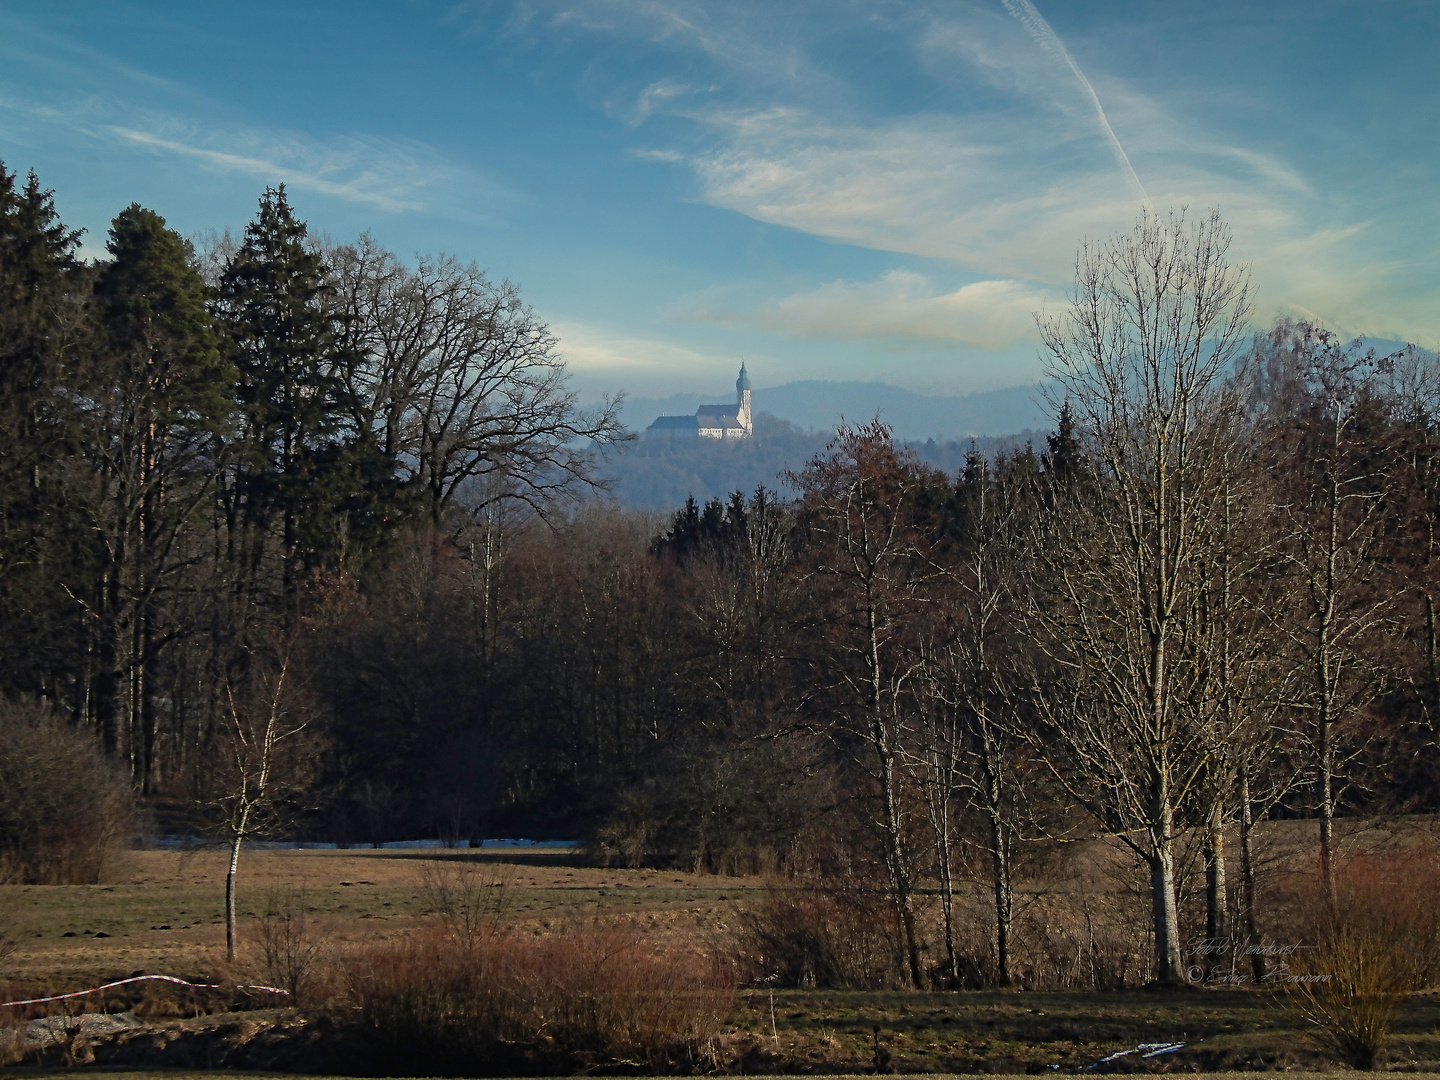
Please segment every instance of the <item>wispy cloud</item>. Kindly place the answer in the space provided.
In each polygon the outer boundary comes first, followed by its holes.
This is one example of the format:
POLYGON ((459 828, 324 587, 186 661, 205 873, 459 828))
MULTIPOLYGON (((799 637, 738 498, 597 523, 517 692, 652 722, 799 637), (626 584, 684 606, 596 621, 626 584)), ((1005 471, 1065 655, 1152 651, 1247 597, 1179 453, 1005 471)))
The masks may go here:
MULTIPOLYGON (((186 88, 173 80, 162 77, 70 38, 48 33, 33 21, 0 12, 0 55, 12 65, 41 68, 61 77, 72 85, 82 85, 95 79, 97 74, 113 87, 117 84, 129 84, 160 92, 171 97, 189 96, 186 88)), ((142 14, 132 10, 132 16, 142 14)))
POLYGON ((702 302, 692 305, 685 314, 693 321, 719 322, 758 327, 792 337, 834 340, 891 339, 947 344, 998 352, 1006 351, 1034 335, 1033 313, 1048 300, 1045 294, 1014 280, 981 281, 947 292, 937 291, 929 278, 913 271, 893 270, 874 282, 836 281, 746 310, 735 311, 702 302))
POLYGON ((572 384, 584 397, 612 391, 618 386, 632 394, 662 394, 711 392, 731 382, 740 358, 733 352, 707 352, 677 340, 637 334, 615 326, 573 320, 551 323, 550 330, 557 336, 561 353, 567 362, 572 384))
MULTIPOLYGON (((1144 91, 1104 58, 1130 48, 1158 44, 1131 26, 1091 21, 1091 37, 1064 42, 1031 0, 956 0, 908 5, 793 5, 783 20, 752 0, 713 4, 684 0, 521 0, 553 25, 655 47, 643 84, 629 83, 637 64, 625 69, 627 112, 644 134, 642 158, 692 169, 701 201, 839 243, 941 260, 986 280, 1015 282, 1034 293, 1054 294, 1068 283, 1078 242, 1129 228, 1142 201, 1161 207, 1219 208, 1236 232, 1235 256, 1254 265, 1259 315, 1310 312, 1348 330, 1440 339, 1440 309, 1408 281, 1417 267, 1386 256, 1378 228, 1357 228, 1366 219, 1324 182, 1286 158, 1281 142, 1256 142, 1253 128, 1223 127, 1192 107, 1193 82, 1166 99, 1163 88, 1144 91), (907 48, 916 63, 909 95, 877 93, 845 49, 826 55, 828 42, 869 37, 892 62, 907 48), (704 95, 674 93, 676 85, 693 85, 696 65, 710 82, 704 95), (689 122, 689 138, 676 125, 644 126, 656 118, 689 122)), ((828 324, 864 334, 881 325, 926 341, 955 320, 932 320, 943 307, 917 283, 898 278, 849 287, 849 303, 874 306, 873 316, 836 308, 828 324)), ((753 305, 746 324, 809 337, 827 321, 804 315, 842 285, 836 283, 792 304, 753 305)))
POLYGON ((0 78, 0 123, 28 134, 31 139, 59 130, 74 138, 95 140, 134 151, 193 162, 210 172, 237 174, 391 212, 427 209, 457 190, 467 194, 469 206, 503 204, 518 197, 482 175, 459 167, 433 147, 417 140, 335 132, 300 132, 218 118, 219 106, 167 80, 157 79, 71 42, 57 42, 53 50, 35 61, 66 75, 67 90, 41 98, 33 88, 0 78))
POLYGON ((417 159, 429 149, 417 146, 406 147, 374 139, 347 137, 306 144, 291 137, 265 139, 250 135, 193 143, 123 126, 111 125, 103 129, 120 140, 155 151, 191 158, 222 172, 242 172, 263 180, 396 212, 425 208, 422 190, 437 178, 438 166, 417 159), (230 149, 216 148, 215 143, 232 145, 230 149))
POLYGON ((648 85, 640 94, 629 117, 629 121, 632 126, 637 126, 671 102, 694 93, 693 88, 683 83, 666 79, 648 85))
MULTIPOLYGON (((583 39, 589 46, 605 38, 622 45, 612 58, 592 58, 586 65, 586 79, 594 74, 594 66, 612 60, 609 74, 630 87, 629 101, 637 103, 632 113, 616 100, 626 100, 626 93, 603 95, 604 107, 620 116, 644 111, 646 92, 678 83, 710 88, 711 77, 725 82, 727 91, 759 96, 772 93, 834 101, 849 95, 848 83, 813 60, 798 29, 816 16, 799 6, 769 3, 764 0, 518 0, 498 5, 487 0, 463 0, 452 8, 451 20, 481 34, 501 34, 551 55, 567 43, 583 39), (645 79, 638 88, 631 85, 634 73, 647 69, 637 54, 647 52, 655 65, 662 65, 665 56, 685 55, 682 78, 645 79)), ((820 9, 821 24, 835 13, 846 19, 853 14, 836 5, 820 9)))
MULTIPOLYGON (((787 108, 708 117, 706 121, 720 137, 717 147, 688 156, 706 201, 761 220, 844 243, 942 260, 982 277, 1022 282, 1037 292, 1057 293, 1069 283, 1077 244, 1132 226, 1137 206, 1111 168, 1097 161, 1057 170, 1049 163, 1066 155, 1066 125, 1057 121, 1049 144, 1037 146, 1006 138, 1005 121, 985 118, 907 117, 878 123, 846 125, 787 108)), ((1254 265, 1258 318, 1284 312, 1317 317, 1345 333, 1379 333, 1421 341, 1440 341, 1440 313, 1423 283, 1434 279, 1386 252, 1374 229, 1348 220, 1293 170, 1261 153, 1196 139, 1180 151, 1152 157, 1150 194, 1159 207, 1219 208, 1235 232, 1234 257, 1254 265)), ((875 292, 853 298, 857 304, 881 300, 875 292)))
POLYGON ((631 335, 616 329, 585 322, 566 321, 553 324, 549 327, 559 340, 561 352, 570 368, 578 372, 648 373, 653 372, 706 372, 731 365, 731 358, 706 354, 672 341, 631 335))
POLYGON ((1104 233, 1131 223, 1136 207, 1122 183, 1106 168, 1057 170, 1048 164, 1073 156, 1073 137, 1057 122, 1032 143, 1008 141, 1005 121, 941 116, 907 117, 867 124, 830 120, 794 108, 711 114, 703 119, 719 137, 717 147, 691 156, 705 200, 761 220, 848 243, 950 261, 987 276, 1056 281, 1066 277, 1075 245, 1086 234, 1104 233))

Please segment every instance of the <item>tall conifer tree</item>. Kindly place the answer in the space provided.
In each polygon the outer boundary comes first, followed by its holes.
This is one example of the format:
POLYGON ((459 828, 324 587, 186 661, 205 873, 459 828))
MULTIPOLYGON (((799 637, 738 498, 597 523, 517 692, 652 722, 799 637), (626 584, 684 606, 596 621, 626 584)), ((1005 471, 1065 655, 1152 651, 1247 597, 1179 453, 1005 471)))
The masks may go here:
POLYGON ((326 267, 318 251, 309 243, 305 224, 294 217, 283 186, 264 192, 256 219, 246 226, 243 244, 220 278, 217 312, 231 342, 238 375, 239 430, 232 471, 224 493, 232 560, 241 573, 239 583, 243 591, 264 587, 272 537, 278 541, 278 588, 290 608, 306 571, 322 563, 344 542, 335 508, 345 498, 341 483, 345 469, 342 394, 333 329, 327 309, 326 267))
POLYGON ((0 625, 0 689, 48 696, 77 689, 58 674, 76 643, 69 639, 75 625, 76 602, 61 589, 62 566, 83 558, 83 531, 70 527, 73 495, 68 486, 66 465, 74 446, 72 419, 63 385, 84 335, 83 314, 86 272, 76 255, 81 232, 67 229, 58 218, 51 191, 43 189, 33 172, 23 184, 0 163, 0 625))
POLYGON ((222 356, 207 307, 207 289, 195 268, 191 246, 152 211, 133 204, 114 219, 107 247, 114 260, 102 269, 96 283, 97 308, 110 348, 97 351, 91 374, 86 439, 94 477, 93 521, 100 559, 95 601, 98 667, 94 697, 95 718, 111 752, 126 751, 136 781, 148 790, 153 778, 159 653, 182 629, 165 623, 160 599, 189 560, 177 544, 208 494, 219 464, 218 448, 233 411, 234 368, 222 356))

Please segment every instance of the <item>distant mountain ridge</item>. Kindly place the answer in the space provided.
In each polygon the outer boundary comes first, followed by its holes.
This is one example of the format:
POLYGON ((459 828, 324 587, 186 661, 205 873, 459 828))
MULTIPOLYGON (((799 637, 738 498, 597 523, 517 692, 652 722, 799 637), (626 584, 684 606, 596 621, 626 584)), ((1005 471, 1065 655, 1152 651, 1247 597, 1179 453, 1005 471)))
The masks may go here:
MULTIPOLYGON (((929 396, 881 382, 804 380, 754 391, 754 407, 805 429, 828 433, 840 422, 865 423, 878 414, 901 441, 950 440, 1009 435, 1027 429, 1048 428, 1049 420, 1037 387, 1023 386, 959 396, 929 396)), ((659 415, 693 415, 698 406, 729 398, 723 391, 712 395, 685 394, 664 398, 630 398, 625 403, 623 419, 631 429, 641 433, 659 415)))
MULTIPOLYGON (((688 495, 702 501, 763 484, 787 493, 784 475, 823 450, 840 421, 863 424, 878 415, 921 461, 954 476, 972 448, 987 456, 1031 446, 1041 451, 1054 424, 1039 386, 1024 386, 957 396, 925 395, 881 382, 805 380, 753 391, 755 419, 754 438, 723 445, 707 440, 645 440, 644 429, 661 414, 693 416, 700 405, 728 402, 733 396, 725 392, 627 399, 621 419, 643 438, 617 449, 601 471, 611 482, 611 496, 622 505, 668 512, 681 505, 688 495)), ((1361 344, 1383 356, 1399 351, 1405 344, 1391 339, 1367 338, 1361 344)))

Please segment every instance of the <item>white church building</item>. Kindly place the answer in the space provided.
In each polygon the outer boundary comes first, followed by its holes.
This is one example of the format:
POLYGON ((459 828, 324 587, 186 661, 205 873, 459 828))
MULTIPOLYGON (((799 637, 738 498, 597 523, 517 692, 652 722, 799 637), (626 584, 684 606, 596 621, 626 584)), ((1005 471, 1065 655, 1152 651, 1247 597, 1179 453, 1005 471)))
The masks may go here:
POLYGON ((647 438, 667 437, 672 438, 696 438, 722 440, 746 439, 752 437, 751 383, 743 363, 736 384, 736 402, 732 404, 704 405, 699 407, 694 415, 659 416, 646 430, 647 438))

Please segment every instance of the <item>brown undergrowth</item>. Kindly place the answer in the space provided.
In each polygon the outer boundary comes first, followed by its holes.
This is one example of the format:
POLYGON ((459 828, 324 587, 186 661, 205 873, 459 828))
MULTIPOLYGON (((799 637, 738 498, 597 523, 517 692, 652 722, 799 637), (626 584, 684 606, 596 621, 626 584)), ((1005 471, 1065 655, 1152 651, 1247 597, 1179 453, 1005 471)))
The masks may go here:
POLYGON ((733 979, 726 968, 694 954, 653 952, 632 928, 594 924, 541 936, 517 931, 481 931, 462 936, 446 925, 430 927, 401 940, 356 950, 343 961, 346 1000, 359 1032, 363 1055, 351 1068, 388 1075, 494 1075, 565 1072, 598 1066, 689 1072, 714 1066, 716 1042, 734 1004, 733 979))
POLYGON ((1440 975, 1440 863, 1432 850, 1352 857, 1336 864, 1333 896, 1316 878, 1305 909, 1306 935, 1315 946, 1302 952, 1278 976, 1295 1008, 1313 1025, 1320 1043, 1351 1067, 1368 1071, 1376 1067, 1398 1011, 1410 995, 1433 984, 1440 975))

